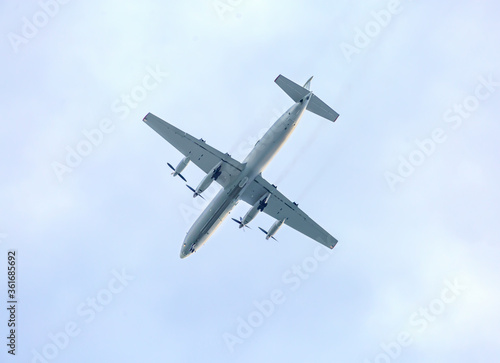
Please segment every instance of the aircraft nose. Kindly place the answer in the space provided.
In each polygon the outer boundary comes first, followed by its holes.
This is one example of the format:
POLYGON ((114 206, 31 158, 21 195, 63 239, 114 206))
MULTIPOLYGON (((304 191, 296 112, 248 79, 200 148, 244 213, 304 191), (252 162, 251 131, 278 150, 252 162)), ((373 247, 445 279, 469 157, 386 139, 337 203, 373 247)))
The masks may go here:
POLYGON ((190 233, 188 233, 185 238, 181 247, 180 256, 181 259, 183 259, 187 257, 192 254, 191 249, 194 243, 193 238, 190 233))
POLYGON ((181 248, 180 254, 180 258, 183 259, 190 255, 191 254, 189 250, 189 248, 185 247, 188 245, 184 242, 181 248))

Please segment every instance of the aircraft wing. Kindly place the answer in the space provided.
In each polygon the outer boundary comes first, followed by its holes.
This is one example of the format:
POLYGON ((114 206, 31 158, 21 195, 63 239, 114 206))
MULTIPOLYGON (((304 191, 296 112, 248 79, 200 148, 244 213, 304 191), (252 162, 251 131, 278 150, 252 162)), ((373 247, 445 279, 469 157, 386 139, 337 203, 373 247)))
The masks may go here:
POLYGON ((273 186, 259 175, 255 179, 242 194, 241 199, 252 206, 263 196, 270 192, 271 196, 266 207, 264 208, 263 212, 278 220, 286 219, 285 223, 296 230, 322 244, 331 249, 336 245, 338 241, 300 209, 297 204, 293 203, 273 186))
POLYGON ((190 157, 190 161, 195 164, 207 174, 222 160, 223 162, 221 170, 221 175, 215 180, 224 187, 230 183, 243 169, 242 164, 233 158, 228 153, 224 154, 216 149, 206 144, 204 140, 195 138, 161 119, 149 112, 142 120, 149 126, 184 155, 190 157))

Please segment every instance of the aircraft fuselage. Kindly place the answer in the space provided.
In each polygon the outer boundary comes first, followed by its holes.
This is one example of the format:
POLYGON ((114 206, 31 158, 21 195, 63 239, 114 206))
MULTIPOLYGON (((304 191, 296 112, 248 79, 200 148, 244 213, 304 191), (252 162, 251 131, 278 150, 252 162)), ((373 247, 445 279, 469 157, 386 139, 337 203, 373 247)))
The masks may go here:
POLYGON ((271 127, 261 139, 256 144, 252 150, 243 162, 244 168, 240 174, 231 184, 220 190, 194 223, 191 227, 186 236, 181 248, 180 257, 185 258, 201 247, 204 243, 223 221, 239 201, 241 195, 245 189, 265 168, 284 144, 295 128, 304 112, 311 97, 311 93, 288 109, 271 127))

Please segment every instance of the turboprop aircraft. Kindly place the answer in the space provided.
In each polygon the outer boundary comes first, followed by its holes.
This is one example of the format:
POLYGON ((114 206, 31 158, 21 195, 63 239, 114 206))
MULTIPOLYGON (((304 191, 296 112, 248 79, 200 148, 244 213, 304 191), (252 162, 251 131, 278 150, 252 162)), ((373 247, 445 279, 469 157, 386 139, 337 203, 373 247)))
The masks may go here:
POLYGON ((210 202, 189 230, 182 244, 180 257, 185 258, 199 249, 223 221, 239 201, 243 200, 251 206, 247 213, 238 220, 234 219, 241 228, 245 227, 262 211, 276 220, 267 231, 259 227, 266 235, 266 239, 273 238, 281 226, 285 224, 331 249, 336 245, 338 241, 301 210, 296 203, 292 202, 261 176, 262 172, 295 129, 305 110, 310 111, 333 122, 340 116, 310 91, 311 78, 302 86, 295 83, 280 74, 275 81, 295 102, 270 128, 244 160, 240 162, 210 146, 202 139, 197 139, 150 113, 145 116, 143 121, 185 156, 175 168, 169 164, 174 176, 178 175, 185 180, 181 173, 191 161, 207 174, 195 189, 188 186, 193 192, 193 197, 201 196, 214 180, 223 187, 210 202))

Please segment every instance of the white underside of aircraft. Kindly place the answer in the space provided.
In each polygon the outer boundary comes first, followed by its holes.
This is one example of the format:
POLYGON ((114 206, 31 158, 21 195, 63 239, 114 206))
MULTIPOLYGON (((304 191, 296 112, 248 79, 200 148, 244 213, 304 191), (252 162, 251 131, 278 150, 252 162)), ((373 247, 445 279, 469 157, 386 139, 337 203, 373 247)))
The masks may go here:
POLYGON ((181 173, 190 161, 207 173, 196 189, 189 187, 194 193, 194 197, 201 196, 214 180, 223 187, 204 210, 187 233, 181 248, 180 257, 185 258, 199 249, 223 221, 241 199, 251 206, 250 210, 239 220, 234 219, 242 228, 252 221, 259 212, 264 212, 277 220, 268 231, 260 229, 266 233, 266 239, 272 238, 281 226, 285 224, 331 249, 336 245, 337 240, 315 222, 294 203, 278 191, 276 187, 262 178, 261 173, 276 154, 294 130, 306 109, 333 122, 340 116, 309 90, 311 77, 303 87, 280 75, 275 81, 295 102, 271 127, 257 143, 242 163, 206 144, 203 139, 197 139, 150 113, 145 116, 143 121, 181 152, 185 156, 175 168, 169 164, 174 171, 173 176, 179 175, 185 181, 181 173))

